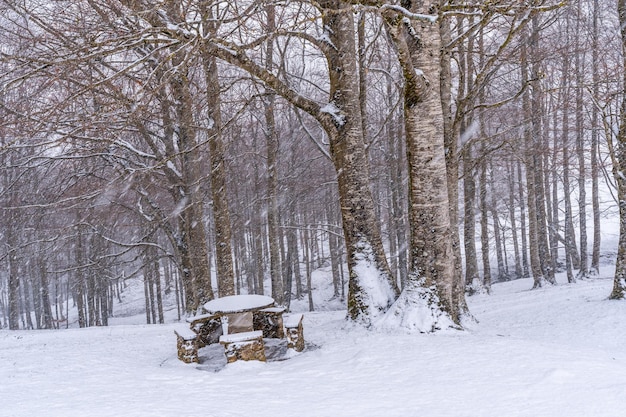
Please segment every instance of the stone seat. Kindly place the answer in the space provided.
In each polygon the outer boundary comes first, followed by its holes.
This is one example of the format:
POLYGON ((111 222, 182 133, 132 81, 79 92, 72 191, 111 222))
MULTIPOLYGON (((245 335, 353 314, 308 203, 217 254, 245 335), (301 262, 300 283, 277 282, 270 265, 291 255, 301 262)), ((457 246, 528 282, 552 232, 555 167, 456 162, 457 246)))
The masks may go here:
POLYGON ((263 339, 263 331, 259 330, 257 331, 253 331, 230 334, 220 336, 220 344, 224 345, 226 358, 229 364, 238 360, 242 360, 246 361, 253 360, 266 361, 265 350, 263 339))
POLYGON ((187 327, 180 326, 174 330, 177 337, 177 345, 178 359, 186 363, 198 363, 198 342, 196 333, 187 327))
POLYGON ((303 329, 303 314, 295 314, 285 317, 283 320, 287 342, 288 348, 293 349, 298 352, 303 351, 305 346, 304 342, 303 329))

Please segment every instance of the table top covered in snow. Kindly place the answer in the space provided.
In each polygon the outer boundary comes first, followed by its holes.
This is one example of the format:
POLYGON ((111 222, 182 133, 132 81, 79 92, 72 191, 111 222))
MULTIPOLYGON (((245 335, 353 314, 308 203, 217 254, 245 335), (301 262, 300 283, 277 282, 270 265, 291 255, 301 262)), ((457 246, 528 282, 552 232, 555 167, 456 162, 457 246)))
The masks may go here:
POLYGON ((258 295, 237 295, 233 296, 228 296, 215 299, 204 304, 204 307, 207 312, 212 314, 219 313, 232 313, 249 311, 261 309, 273 306, 274 304, 274 299, 268 296, 258 295))

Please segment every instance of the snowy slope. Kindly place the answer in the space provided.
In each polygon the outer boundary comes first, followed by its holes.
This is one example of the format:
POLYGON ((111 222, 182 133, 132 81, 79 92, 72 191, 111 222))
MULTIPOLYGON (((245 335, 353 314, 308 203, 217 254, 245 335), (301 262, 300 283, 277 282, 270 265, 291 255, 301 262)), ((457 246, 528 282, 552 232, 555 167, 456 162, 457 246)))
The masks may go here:
MULTIPOLYGON (((55 331, 0 331, 0 417, 9 416, 114 416, 315 417, 328 416, 513 417, 518 416, 617 417, 626 416, 626 335, 624 328, 626 303, 605 300, 611 289, 610 268, 600 278, 531 291, 531 281, 522 280, 494 285, 493 294, 469 298, 470 307, 479 322, 466 332, 453 331, 431 335, 369 332, 346 324, 344 311, 323 311, 305 314, 305 337, 313 346, 288 360, 263 363, 236 363, 226 366, 219 346, 205 348, 201 354, 209 363, 188 365, 176 360, 174 323, 164 325, 118 324, 109 327, 55 331)), ((328 305, 327 300, 316 300, 320 307, 328 305)), ((135 316, 135 323, 142 323, 143 315, 135 316)), ((118 322, 131 323, 131 317, 118 322)))

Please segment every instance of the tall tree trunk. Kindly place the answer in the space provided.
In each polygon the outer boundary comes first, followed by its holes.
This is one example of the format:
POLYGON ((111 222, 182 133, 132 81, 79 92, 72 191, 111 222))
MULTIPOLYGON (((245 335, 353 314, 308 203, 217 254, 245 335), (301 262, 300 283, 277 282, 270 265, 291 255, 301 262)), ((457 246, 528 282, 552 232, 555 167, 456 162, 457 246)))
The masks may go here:
POLYGON ((145 308, 146 324, 151 324, 153 315, 152 298, 150 292, 150 275, 148 271, 147 263, 143 269, 143 278, 144 294, 145 308))
MULTIPOLYGON (((384 13, 391 37, 396 45, 405 83, 404 100, 404 111, 409 173, 409 208, 410 244, 409 281, 388 316, 390 320, 400 320, 401 326, 422 331, 430 331, 461 324, 461 307, 455 297, 455 258, 450 220, 450 205, 444 143, 442 100, 440 85, 440 64, 441 41, 438 26, 430 22, 411 22, 411 30, 393 13, 384 13), (414 310, 431 311, 429 320, 415 320, 414 310)), ((408 2, 410 12, 432 12, 437 6, 436 1, 408 2)))
POLYGON ((545 195, 546 191, 544 186, 545 146, 544 130, 542 124, 543 119, 542 88, 540 80, 541 74, 540 62, 536 55, 539 48, 539 35, 540 27, 538 15, 533 15, 532 20, 532 31, 530 39, 532 58, 530 65, 532 82, 531 97, 531 113, 532 138, 535 148, 535 152, 532 159, 533 165, 536 211, 537 220, 536 226, 539 260, 544 278, 550 283, 555 284, 554 271, 549 264, 551 259, 547 228, 546 202, 545 195))
MULTIPOLYGON (((583 102, 583 86, 585 83, 584 76, 585 70, 585 52, 583 48, 579 48, 575 55, 576 81, 577 85, 576 92, 576 151, 578 158, 578 186, 579 196, 578 200, 579 222, 580 248, 580 267, 578 277, 583 278, 588 277, 589 273, 588 260, 587 236, 586 201, 586 164, 585 162, 586 150, 584 142, 584 118, 585 118, 583 102)), ((576 23, 577 34, 581 30, 580 23, 582 18, 581 1, 579 0, 577 6, 577 25, 576 23)))
MULTIPOLYGON (((524 189, 522 169, 522 162, 518 160, 517 163, 517 176, 518 184, 520 213, 521 237, 521 245, 522 263, 523 277, 530 277, 529 264, 529 260, 528 253, 529 255, 528 245, 527 230, 526 226, 527 220, 526 199, 524 195, 524 189)), ((524 154, 524 160, 526 157, 525 152, 524 154)))
MULTIPOLYGON (((559 125, 559 114, 555 110, 553 117, 553 126, 555 131, 553 134, 553 145, 551 171, 551 184, 546 184, 546 189, 548 192, 552 191, 551 210, 552 208, 550 231, 550 241, 552 258, 551 262, 556 272, 558 263, 559 249, 559 234, 561 229, 560 224, 560 210, 559 205, 560 195, 560 188, 558 178, 559 177, 558 170, 559 165, 557 161, 559 160, 559 155, 561 151, 560 142, 560 138, 556 131, 556 130, 559 125)), ((554 102, 559 102, 557 98, 554 102)), ((553 109, 556 104, 553 103, 553 109)))
MULTIPOLYGON (((447 178, 447 183, 450 217, 450 228, 451 234, 454 266, 453 291, 454 304, 458 306, 460 314, 465 316, 470 317, 469 309, 465 297, 465 284, 463 275, 461 246, 458 225, 459 221, 458 206, 458 178, 459 170, 458 143, 459 133, 453 122, 452 109, 452 66, 451 61, 453 52, 448 48, 441 48, 439 56, 439 81, 444 142, 444 148, 447 178)), ((450 43, 452 37, 450 23, 447 18, 440 18, 439 25, 439 35, 441 44, 446 45, 450 43)))
MULTIPOLYGON (((557 135, 550 136, 551 129, 555 130, 558 125, 556 115, 553 119, 555 122, 554 127, 550 126, 550 118, 546 111, 543 116, 544 134, 544 141, 546 148, 544 156, 543 179, 543 188, 545 196, 545 203, 547 227, 548 247, 550 258, 546 261, 553 274, 557 272, 558 250, 558 240, 556 235, 558 228, 558 210, 557 213, 557 223, 554 222, 555 206, 552 200, 554 198, 558 199, 558 193, 554 191, 556 180, 555 171, 556 159, 553 158, 558 155, 558 150, 551 148, 557 135)), ((546 110, 547 102, 542 105, 546 110)))
MULTIPOLYGON (((203 63, 206 86, 208 128, 207 130, 211 171, 210 176, 212 203, 215 234, 215 262, 216 266, 218 295, 221 297, 235 294, 235 280, 232 255, 232 237, 230 211, 228 205, 226 182, 227 178, 222 130, 220 84, 219 79, 217 61, 214 55, 205 50, 203 54, 203 63)), ((212 8, 208 6, 207 10, 201 10, 205 19, 204 32, 205 38, 214 33, 218 24, 214 18, 212 8)), ((210 277, 207 284, 211 285, 210 277)), ((213 295, 209 293, 211 299, 213 295)))
POLYGON ((8 227, 6 231, 7 245, 9 249, 8 254, 9 273, 8 276, 8 290, 9 330, 19 330, 19 321, 20 311, 19 307, 20 297, 20 280, 17 262, 17 242, 14 227, 13 219, 10 218, 8 227))
MULTIPOLYGON (((537 149, 533 139, 533 131, 531 126, 529 126, 532 116, 531 98, 528 89, 523 92, 522 102, 524 119, 528 122, 524 128, 525 157, 526 173, 526 184, 527 194, 529 242, 528 242, 530 253, 530 265, 534 283, 532 288, 537 288, 543 285, 544 278, 540 261, 538 231, 538 225, 535 178, 536 154, 537 149)), ((528 49, 526 45, 527 39, 522 42, 521 55, 522 84, 530 83, 529 71, 528 49)))
MULTIPOLYGON (((626 298, 626 174, 626 71, 623 71, 623 78, 624 94, 622 97, 622 102, 617 141, 611 150, 613 161, 613 172, 617 186, 618 197, 620 213, 620 232, 613 289, 610 295, 610 299, 622 299, 626 298)), ((621 31, 623 66, 622 68, 626 68, 626 0, 618 0, 617 5, 621 31)))
MULTIPOLYGON (((490 171, 491 205, 490 210, 492 215, 494 235, 496 246, 496 257, 498 274, 497 281, 502 281, 506 279, 506 272, 504 264, 503 251, 503 241, 500 229, 500 224, 495 189, 494 172, 493 166, 490 162, 490 171)), ((489 291, 491 287, 487 287, 489 291)))
POLYGON ((359 81, 356 58, 355 31, 352 11, 344 2, 332 0, 320 2, 328 7, 329 13, 323 14, 323 23, 333 47, 328 49, 330 84, 330 104, 326 110, 332 119, 333 128, 327 125, 329 136, 332 160, 336 169, 345 240, 348 253, 349 280, 348 315, 353 320, 368 325, 377 317, 388 309, 395 299, 398 291, 394 281, 384 253, 378 222, 375 217, 374 204, 369 184, 369 164, 365 147, 360 108, 359 81), (372 274, 377 278, 373 281, 369 278, 372 274))
MULTIPOLYGON (((599 121, 599 110, 596 106, 592 106, 591 125, 592 130, 591 135, 591 152, 590 156, 591 162, 592 196, 593 226, 593 243, 590 273, 599 274, 600 250, 601 237, 600 220, 599 174, 599 133, 601 128, 599 121)), ((599 86, 600 82, 599 67, 599 0, 593 0, 592 46, 591 44, 592 56, 592 93, 595 100, 599 95, 599 86)))
MULTIPOLYGON (((401 130, 401 114, 394 114, 386 126, 386 130, 389 146, 389 151, 387 157, 389 172, 388 194, 389 198, 389 238, 393 245, 390 244, 390 255, 393 261, 392 271, 401 288, 406 284, 407 272, 407 257, 405 216, 403 174, 406 159, 402 144, 404 139, 401 130)), ((392 109, 394 105, 394 97, 392 80, 388 79, 386 84, 387 106, 392 109)))
POLYGON ((39 256, 39 265, 40 279, 38 296, 40 297, 42 306, 42 322, 43 328, 48 329, 52 329, 53 327, 52 319, 53 319, 52 313, 52 309, 50 299, 50 292, 49 285, 48 272, 46 266, 46 262, 43 256, 39 256))
POLYGON ((573 229, 572 213, 570 177, 570 162, 569 150, 570 146, 569 139, 569 88, 567 88, 567 80, 569 69, 569 56, 565 53, 563 66, 564 66, 562 86, 564 95, 562 129, 563 133, 562 146, 563 180, 564 208, 564 241, 566 253, 566 274, 568 282, 574 282, 574 277, 572 271, 572 263, 575 258, 573 254, 576 250, 576 246, 574 242, 573 229))
POLYGON ((476 188, 476 184, 473 171, 474 161, 472 154, 472 147, 471 143, 466 143, 463 152, 463 158, 464 210, 464 242, 466 266, 465 277, 465 284, 466 288, 471 288, 475 280, 479 280, 476 246, 475 210, 476 188))
MULTIPOLYGON (((340 298, 341 287, 340 264, 340 242, 333 230, 329 230, 328 234, 328 238, 333 285, 333 298, 340 298)), ((326 213, 328 228, 332 227, 335 222, 336 217, 334 208, 332 192, 328 190, 326 200, 326 213)), ((395 240, 390 237, 391 242, 395 240)))
MULTIPOLYGON (((270 89, 266 89, 264 98, 265 124, 264 128, 267 146, 267 196, 268 206, 267 211, 270 266, 270 276, 272 288, 272 296, 279 305, 284 304, 285 293, 280 255, 279 235, 280 231, 278 221, 279 216, 278 201, 278 160, 277 160, 279 144, 277 135, 274 111, 275 103, 275 93, 270 89)), ((267 42, 265 68, 271 72, 274 66, 274 43, 272 37, 267 42)), ((269 4, 265 8, 267 16, 267 31, 272 34, 275 30, 275 10, 273 5, 269 4)))
POLYGON ((83 239, 82 227, 80 224, 77 228, 77 235, 75 251, 75 260, 77 264, 77 267, 73 275, 72 290, 73 295, 77 309, 79 327, 82 328, 87 326, 87 319, 84 306, 85 266, 86 257, 83 239))
MULTIPOLYGON (((488 213, 489 213, 487 201, 487 162, 484 156, 480 163, 479 196, 479 201, 481 217, 480 225, 481 233, 481 247, 483 270, 483 285, 488 289, 490 288, 492 280, 490 258, 490 245, 488 221, 488 213)), ((483 154, 485 154, 485 146, 483 143, 483 154)))
POLYGON ((515 270, 515 279, 518 279, 522 277, 522 267, 520 253, 518 233, 517 224, 517 220, 515 210, 515 169, 514 162, 512 161, 507 164, 507 172, 509 192, 509 202, 508 206, 509 210, 509 218, 511 225, 511 231, 514 248, 515 270))
MULTIPOLYGON (((576 249, 573 225, 572 214, 570 175, 570 165, 571 163, 569 154, 570 142, 569 136, 570 132, 570 123, 569 119, 570 107, 570 90, 569 86, 570 64, 570 56, 566 53, 563 57, 563 63, 561 85, 562 103, 562 140, 561 144, 562 154, 563 187, 564 201, 564 241, 566 260, 565 264, 567 280, 571 283, 575 280, 572 271, 572 261, 577 258, 576 249)), ((570 35, 569 36, 570 24, 568 19, 566 22, 566 42, 569 43, 570 35)))

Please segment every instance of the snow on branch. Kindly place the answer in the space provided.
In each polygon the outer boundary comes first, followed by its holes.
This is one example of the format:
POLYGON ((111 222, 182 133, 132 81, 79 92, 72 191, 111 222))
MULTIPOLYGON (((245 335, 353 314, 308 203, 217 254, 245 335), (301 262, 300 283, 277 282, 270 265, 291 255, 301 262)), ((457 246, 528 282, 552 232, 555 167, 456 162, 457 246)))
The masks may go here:
POLYGON ((385 4, 380 7, 381 11, 387 10, 391 10, 403 15, 405 17, 410 19, 422 21, 432 23, 436 23, 438 19, 438 15, 431 15, 427 14, 415 13, 411 12, 402 6, 389 4, 385 4))
POLYGON ((488 2, 484 2, 473 4, 462 3, 458 4, 447 4, 442 6, 441 10, 445 16, 481 16, 485 14, 493 13, 501 15, 513 16, 528 11, 535 13, 548 12, 566 6, 569 0, 564 0, 556 1, 550 4, 532 5, 517 0, 513 0, 508 2, 504 1, 488 2))
POLYGON ((319 112, 328 114, 332 117, 334 124, 338 127, 344 126, 346 122, 346 117, 344 113, 338 108, 334 102, 330 102, 318 110, 321 111, 319 112))

